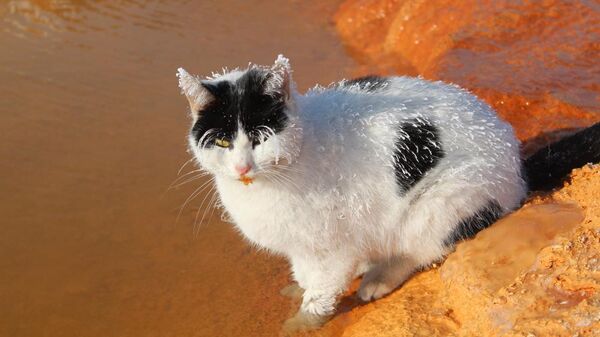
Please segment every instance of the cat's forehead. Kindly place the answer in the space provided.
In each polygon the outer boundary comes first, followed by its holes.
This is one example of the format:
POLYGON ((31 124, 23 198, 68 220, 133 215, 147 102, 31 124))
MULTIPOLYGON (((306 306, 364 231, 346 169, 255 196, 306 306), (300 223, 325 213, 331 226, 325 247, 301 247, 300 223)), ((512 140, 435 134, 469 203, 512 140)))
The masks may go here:
MULTIPOLYGON (((226 73, 215 78, 203 81, 203 85, 217 98, 238 103, 250 103, 250 99, 256 99, 255 95, 266 95, 268 90, 268 80, 270 77, 270 73, 263 69, 255 67, 242 71, 238 70, 226 73)), ((272 97, 275 99, 278 97, 272 97)))
POLYGON ((222 73, 213 73, 212 76, 206 78, 203 82, 214 82, 227 81, 233 84, 237 84, 241 80, 254 79, 258 79, 267 77, 270 73, 268 68, 266 67, 256 65, 252 65, 245 69, 236 68, 232 70, 224 69, 222 73))
POLYGON ((210 77, 208 81, 228 81, 233 83, 238 80, 241 76, 245 74, 246 72, 239 69, 235 69, 230 71, 224 70, 222 74, 216 74, 216 73, 211 77, 210 77))
POLYGON ((272 86, 269 82, 273 77, 267 68, 252 67, 245 71, 237 71, 228 73, 212 79, 203 81, 203 85, 211 94, 214 98, 198 112, 198 117, 192 130, 195 137, 199 139, 209 130, 218 130, 219 134, 232 139, 239 130, 243 130, 249 134, 253 134, 260 128, 270 129, 273 133, 277 133, 284 129, 288 118, 285 112, 285 100, 282 94, 271 90, 272 86))

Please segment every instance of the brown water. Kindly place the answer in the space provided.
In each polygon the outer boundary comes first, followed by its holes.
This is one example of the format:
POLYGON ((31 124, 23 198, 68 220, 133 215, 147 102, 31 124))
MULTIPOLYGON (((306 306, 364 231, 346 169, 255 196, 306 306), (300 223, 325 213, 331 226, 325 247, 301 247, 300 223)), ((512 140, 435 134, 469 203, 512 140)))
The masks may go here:
POLYGON ((2 229, 0 237, 0 336, 275 336, 283 320, 294 310, 289 301, 278 294, 288 280, 287 264, 280 259, 255 252, 215 212, 194 236, 193 221, 201 197, 187 207, 177 225, 175 219, 180 206, 199 181, 173 192, 164 193, 187 158, 184 139, 188 128, 187 104, 176 86, 175 70, 179 66, 203 75, 223 67, 272 62, 279 52, 290 56, 300 88, 344 77, 353 66, 336 39, 329 20, 338 3, 310 1, 154 1, 16 0, 0 2, 0 209, 2 229))

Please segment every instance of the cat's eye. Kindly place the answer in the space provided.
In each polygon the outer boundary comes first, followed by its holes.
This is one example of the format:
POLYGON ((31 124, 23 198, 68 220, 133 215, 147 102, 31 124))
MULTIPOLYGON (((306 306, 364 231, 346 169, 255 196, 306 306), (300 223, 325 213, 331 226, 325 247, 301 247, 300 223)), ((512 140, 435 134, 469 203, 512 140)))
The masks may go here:
POLYGON ((215 144, 220 147, 224 148, 228 148, 231 146, 231 142, 224 138, 218 138, 215 140, 215 144))

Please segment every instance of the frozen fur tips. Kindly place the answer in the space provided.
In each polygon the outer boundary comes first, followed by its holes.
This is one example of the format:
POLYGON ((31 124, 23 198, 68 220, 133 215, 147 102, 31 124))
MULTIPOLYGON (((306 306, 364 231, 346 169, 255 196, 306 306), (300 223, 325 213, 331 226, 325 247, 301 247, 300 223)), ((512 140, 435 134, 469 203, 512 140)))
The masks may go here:
POLYGON ((233 222, 247 240, 256 246, 284 256, 290 261, 294 279, 304 291, 300 313, 287 323, 291 327, 320 324, 334 313, 338 299, 354 276, 366 270, 357 295, 364 300, 376 300, 399 286, 418 269, 444 257, 458 241, 471 237, 503 215, 519 206, 526 193, 519 155, 519 144, 510 125, 500 119, 488 104, 456 86, 417 78, 369 76, 337 83, 326 88, 317 87, 304 94, 297 92, 293 83, 289 61, 280 54, 271 66, 250 65, 247 69, 227 71, 202 81, 179 68, 178 73, 180 87, 190 103, 193 118, 188 140, 190 149, 200 166, 214 176, 221 203, 233 222))

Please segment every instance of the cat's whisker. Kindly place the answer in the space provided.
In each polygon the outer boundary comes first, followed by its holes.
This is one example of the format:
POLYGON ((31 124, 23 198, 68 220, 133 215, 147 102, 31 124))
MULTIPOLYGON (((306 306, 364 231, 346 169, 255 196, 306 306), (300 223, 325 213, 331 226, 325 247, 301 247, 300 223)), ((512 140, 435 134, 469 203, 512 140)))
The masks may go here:
POLYGON ((181 181, 181 179, 176 180, 174 183, 169 186, 167 190, 170 190, 175 189, 188 183, 204 177, 208 175, 210 173, 206 172, 205 173, 201 173, 197 175, 190 177, 186 177, 188 178, 183 181, 181 181))
POLYGON ((201 168, 197 168, 197 169, 192 170, 181 175, 178 175, 174 182, 176 182, 178 180, 182 179, 191 174, 199 172, 204 172, 208 173, 208 172, 201 168))
POLYGON ((272 164, 270 165, 265 167, 264 170, 274 171, 284 173, 280 171, 286 171, 284 172, 290 174, 296 174, 300 175, 304 174, 304 172, 297 168, 289 166, 283 165, 276 165, 272 164))
POLYGON ((210 179, 204 183, 193 192, 192 193, 185 201, 182 206, 181 206, 176 219, 176 224, 181 216, 181 215, 187 204, 201 193, 209 186, 211 186, 210 183, 214 181, 215 177, 211 177, 211 179, 210 179))
POLYGON ((215 202, 213 204, 212 208, 213 210, 211 212, 210 217, 211 219, 213 215, 215 211, 215 210, 221 208, 222 204, 221 203, 220 196, 217 192, 216 195, 217 196, 215 202))
POLYGON ((286 187, 289 185, 284 181, 282 180, 278 177, 274 175, 271 175, 270 177, 270 181, 273 183, 275 183, 282 186, 286 187))
POLYGON ((270 174, 279 181, 282 182, 282 185, 286 185, 292 187, 296 189, 300 192, 302 192, 302 189, 289 177, 280 172, 274 171, 270 171, 270 174))
POLYGON ((177 220, 178 221, 183 211, 189 202, 194 199, 210 186, 212 186, 207 182, 197 189, 189 196, 181 207, 178 213, 177 220))
POLYGON ((190 175, 195 174, 205 174, 210 173, 202 169, 195 169, 175 178, 173 182, 170 186, 177 183, 182 180, 185 179, 187 179, 190 175))
POLYGON ((267 174, 266 174, 262 176, 270 182, 270 183, 274 183, 274 182, 271 176, 267 174))
POLYGON ((199 233, 200 227, 204 221, 206 215, 211 205, 217 197, 217 194, 214 186, 213 186, 206 195, 199 207, 196 213, 195 219, 194 222, 194 234, 196 235, 199 233), (208 204, 207 207, 205 207, 199 222, 198 221, 200 210, 202 210, 206 200, 208 200, 208 204), (207 198, 210 196, 210 199, 207 198))
POLYGON ((284 188, 288 188, 293 189, 295 188, 293 186, 289 186, 289 183, 274 175, 270 175, 270 176, 265 175, 265 177, 271 183, 275 185, 278 185, 284 188))
POLYGON ((302 188, 295 182, 290 178, 287 176, 283 174, 280 174, 280 177, 285 180, 289 182, 287 183, 290 184, 296 188, 301 194, 302 192, 302 188))
POLYGON ((274 165, 273 167, 277 169, 301 174, 304 173, 303 171, 298 168, 292 166, 280 165, 274 165))
MULTIPOLYGON (((220 202, 219 195, 215 190, 214 196, 214 200, 213 202, 209 204, 208 209, 211 209, 208 219, 210 219, 213 217, 214 213, 219 206, 217 204, 220 202)), ((200 226, 202 223, 203 219, 201 219, 200 226)))
POLYGON ((195 159, 196 158, 192 157, 183 164, 178 171, 177 174, 179 176, 185 167, 191 162, 195 160, 195 159))
POLYGON ((194 176, 180 183, 169 187, 168 190, 173 190, 178 188, 184 185, 199 179, 203 178, 206 175, 200 175, 198 176, 194 176))
POLYGON ((212 199, 214 190, 215 190, 213 185, 206 193, 196 211, 194 221, 194 231, 198 224, 198 219, 201 211, 205 209, 203 207, 206 201, 210 201, 212 199))

